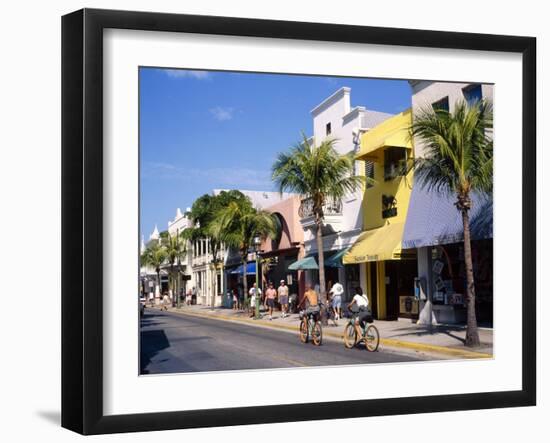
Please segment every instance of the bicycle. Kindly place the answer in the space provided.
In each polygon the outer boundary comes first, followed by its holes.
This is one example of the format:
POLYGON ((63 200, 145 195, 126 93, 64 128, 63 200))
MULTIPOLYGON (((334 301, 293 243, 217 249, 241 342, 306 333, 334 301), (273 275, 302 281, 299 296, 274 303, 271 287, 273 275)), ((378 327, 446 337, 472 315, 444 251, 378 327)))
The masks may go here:
POLYGON ((360 339, 358 339, 355 324, 356 313, 351 316, 349 321, 344 330, 344 344, 347 349, 350 349, 356 346, 359 342, 363 341, 367 350, 374 353, 378 348, 380 339, 379 332, 375 325, 371 323, 373 320, 371 315, 364 321, 364 325, 360 326, 362 331, 362 335, 360 339))
POLYGON ((314 345, 319 346, 322 344, 322 327, 318 314, 310 313, 306 314, 305 311, 301 311, 299 315, 300 321, 300 340, 304 343, 308 343, 310 335, 314 345))

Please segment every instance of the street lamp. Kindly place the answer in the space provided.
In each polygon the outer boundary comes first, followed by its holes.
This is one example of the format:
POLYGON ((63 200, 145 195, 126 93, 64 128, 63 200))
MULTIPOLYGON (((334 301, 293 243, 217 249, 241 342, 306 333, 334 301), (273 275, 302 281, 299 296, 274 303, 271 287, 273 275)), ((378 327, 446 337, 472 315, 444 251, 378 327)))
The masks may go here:
POLYGON ((260 319, 260 311, 259 313, 260 305, 260 297, 258 292, 259 290, 259 272, 258 274, 259 266, 259 255, 261 243, 261 237, 257 236, 253 238, 253 243, 255 254, 256 262, 255 273, 256 277, 255 312, 255 319, 260 319))

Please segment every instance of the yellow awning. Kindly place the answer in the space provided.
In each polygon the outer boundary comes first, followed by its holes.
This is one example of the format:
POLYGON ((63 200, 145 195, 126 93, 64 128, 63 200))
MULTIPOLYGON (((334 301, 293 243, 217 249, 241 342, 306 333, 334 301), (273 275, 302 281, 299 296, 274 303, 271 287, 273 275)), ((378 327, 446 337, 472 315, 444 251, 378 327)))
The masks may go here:
POLYGON ((404 223, 392 223, 384 226, 380 228, 364 231, 343 258, 343 264, 350 264, 377 261, 402 259, 403 258, 409 258, 410 254, 403 253, 401 244, 404 230, 404 223))
POLYGON ((356 156, 358 159, 364 157, 372 156, 375 151, 382 148, 391 146, 402 147, 408 149, 412 149, 412 143, 409 132, 412 121, 412 114, 411 109, 409 109, 388 119, 364 134, 361 140, 361 144, 360 149, 356 156))

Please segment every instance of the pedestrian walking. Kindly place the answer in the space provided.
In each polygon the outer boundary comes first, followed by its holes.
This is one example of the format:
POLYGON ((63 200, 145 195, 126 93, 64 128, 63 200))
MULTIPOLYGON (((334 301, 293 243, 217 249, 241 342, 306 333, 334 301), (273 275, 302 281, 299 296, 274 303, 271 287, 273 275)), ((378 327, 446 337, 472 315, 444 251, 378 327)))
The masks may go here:
POLYGON ((292 293, 289 297, 289 309, 290 313, 295 313, 296 311, 297 299, 297 295, 296 293, 292 293))
POLYGON ((255 315, 255 310, 256 302, 261 300, 262 293, 260 289, 256 287, 256 283, 254 283, 252 288, 249 291, 249 297, 250 295, 249 302, 250 302, 249 309, 250 317, 254 317, 255 315))
MULTIPOLYGON (((275 302, 277 294, 277 292, 274 288, 274 284, 270 282, 266 291, 266 298, 265 303, 267 307, 269 314, 269 320, 272 320, 274 305, 275 307, 275 302)), ((266 308, 265 304, 263 308, 266 308)))
POLYGON ((170 299, 167 293, 165 292, 163 295, 162 301, 161 310, 167 311, 167 308, 170 303, 170 299))
POLYGON ((237 311, 239 302, 238 299, 238 292, 236 288, 233 288, 232 291, 232 303, 233 301, 232 309, 237 311))
POLYGON ((337 281, 332 285, 332 286, 329 292, 332 297, 332 301, 331 305, 334 311, 335 317, 335 321, 342 317, 341 307, 344 290, 343 286, 337 281))
POLYGON ((289 292, 289 288, 286 284, 285 280, 281 280, 280 285, 277 290, 278 300, 279 303, 281 307, 282 314, 282 318, 284 318, 289 315, 288 314, 289 292))
POLYGON ((244 310, 244 285, 241 283, 239 283, 237 287, 238 295, 238 309, 240 310, 244 310))

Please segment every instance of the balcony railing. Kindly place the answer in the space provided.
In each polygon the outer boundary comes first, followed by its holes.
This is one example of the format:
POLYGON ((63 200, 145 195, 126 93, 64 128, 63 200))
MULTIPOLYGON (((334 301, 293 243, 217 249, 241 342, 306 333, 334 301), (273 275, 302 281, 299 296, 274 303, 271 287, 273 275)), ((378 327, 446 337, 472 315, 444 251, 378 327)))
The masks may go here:
MULTIPOLYGON (((339 200, 335 200, 331 199, 324 203, 326 204, 323 207, 323 212, 325 216, 340 215, 342 214, 342 202, 339 200)), ((307 218, 313 216, 313 198, 308 198, 306 199, 302 199, 299 210, 299 214, 301 218, 307 218)))

